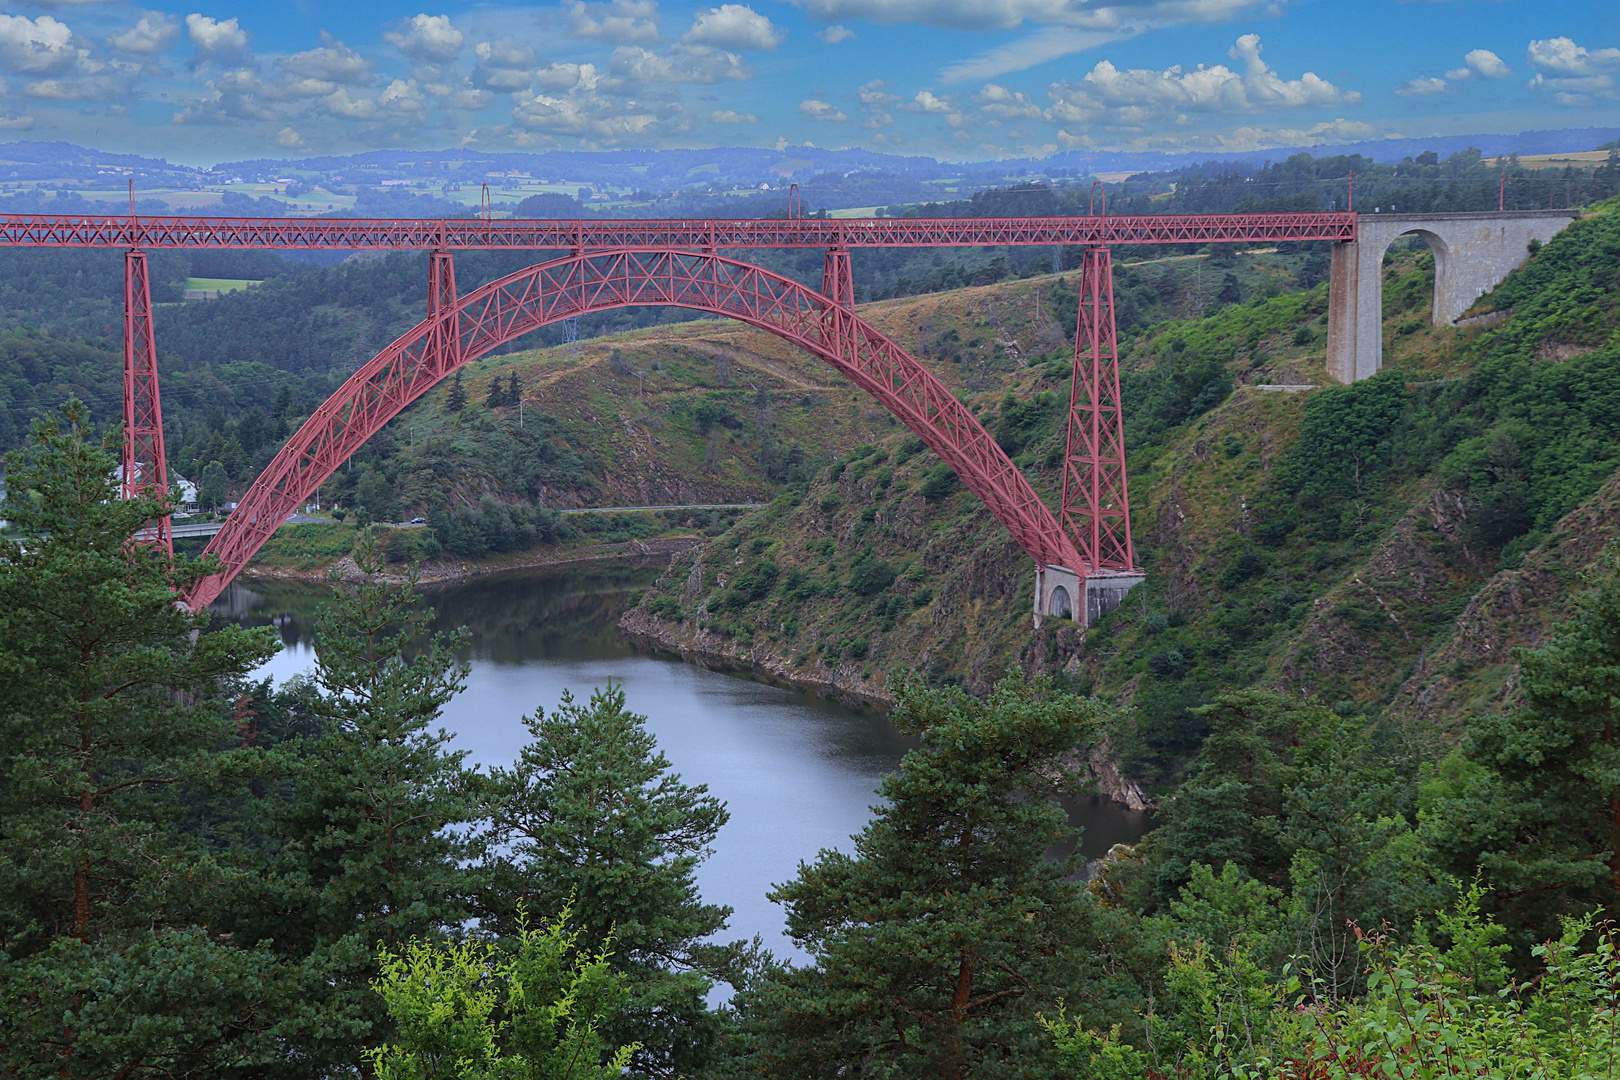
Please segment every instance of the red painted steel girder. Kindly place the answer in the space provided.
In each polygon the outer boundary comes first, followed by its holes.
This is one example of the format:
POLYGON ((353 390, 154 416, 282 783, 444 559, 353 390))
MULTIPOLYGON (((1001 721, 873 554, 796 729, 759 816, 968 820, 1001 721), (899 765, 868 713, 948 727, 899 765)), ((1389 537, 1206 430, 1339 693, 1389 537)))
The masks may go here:
POLYGON ((1088 570, 1136 571, 1131 534, 1110 249, 1099 247, 1086 249, 1081 266, 1079 304, 1060 519, 1074 538, 1088 570))
POLYGON ((635 250, 573 256, 532 267, 486 285, 413 328, 366 364, 311 416, 258 478, 206 550, 220 557, 225 570, 199 583, 186 599, 194 608, 209 604, 270 536, 367 439, 459 365, 543 325, 590 312, 628 306, 679 306, 726 315, 777 335, 818 356, 873 395, 950 465, 1037 564, 1081 568, 1080 556, 1055 517, 997 443, 949 389, 895 343, 846 307, 789 279, 754 266, 710 254, 635 250), (446 359, 441 342, 458 340, 460 355, 446 359))
POLYGON ((352 250, 364 249, 441 250, 505 248, 557 248, 571 251, 670 248, 713 251, 718 248, 861 248, 870 247, 1099 245, 1307 240, 1347 241, 1356 239, 1356 214, 1339 212, 1253 214, 921 219, 811 219, 567 220, 391 219, 140 217, 105 215, 0 215, 0 247, 51 247, 279 249, 352 250))
MULTIPOLYGON (((122 481, 122 497, 131 498, 149 494, 167 495, 168 487, 147 259, 143 252, 131 250, 125 256, 124 359, 122 481)), ((171 519, 165 516, 154 521, 136 540, 160 547, 172 557, 171 519)))

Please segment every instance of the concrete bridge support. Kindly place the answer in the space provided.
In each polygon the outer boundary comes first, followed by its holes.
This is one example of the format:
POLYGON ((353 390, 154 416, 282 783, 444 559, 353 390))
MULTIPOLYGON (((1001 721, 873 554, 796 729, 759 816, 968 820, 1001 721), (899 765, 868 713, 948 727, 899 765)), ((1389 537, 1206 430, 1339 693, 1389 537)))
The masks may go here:
POLYGON ((1412 232, 1423 237, 1435 256, 1435 286, 1431 317, 1435 326, 1449 326, 1481 296, 1493 289, 1528 258, 1528 245, 1533 238, 1544 243, 1580 215, 1575 210, 1429 214, 1359 214, 1357 226, 1358 240, 1334 244, 1331 268, 1327 361, 1328 374, 1344 384, 1367 378, 1381 369, 1383 344, 1382 258, 1395 238, 1412 232))
POLYGON ((1100 571, 1089 576, 1082 582, 1075 573, 1061 567, 1048 566, 1037 569, 1034 602, 1034 622, 1037 630, 1047 618, 1067 618, 1086 626, 1092 625, 1105 614, 1121 605, 1127 593, 1146 579, 1142 572, 1100 571))

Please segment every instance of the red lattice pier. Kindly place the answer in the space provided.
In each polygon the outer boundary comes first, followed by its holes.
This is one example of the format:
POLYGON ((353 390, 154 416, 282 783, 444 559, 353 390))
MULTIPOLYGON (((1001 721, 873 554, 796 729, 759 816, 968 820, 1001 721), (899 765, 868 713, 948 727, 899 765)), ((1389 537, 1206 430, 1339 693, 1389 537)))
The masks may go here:
MULTIPOLYGON (((1111 267, 1111 244, 1355 240, 1356 215, 1341 213, 973 219, 832 219, 569 221, 146 218, 128 215, 0 215, 0 246, 121 248, 126 251, 124 495, 168 488, 146 251, 155 248, 266 250, 420 250, 429 254, 428 317, 369 361, 311 416, 254 483, 207 550, 221 559, 222 572, 199 583, 185 599, 194 607, 211 603, 269 538, 367 438, 461 365, 545 324, 624 306, 677 306, 724 315, 775 334, 818 356, 880 401, 957 473, 1036 564, 1035 620, 1065 614, 1088 623, 1142 579, 1132 546, 1111 267), (1080 301, 1060 507, 1054 515, 984 427, 930 371, 856 313, 850 255, 858 247, 1081 246, 1080 301), (458 297, 452 257, 456 249, 551 249, 547 260, 458 297), (821 292, 717 252, 768 247, 824 249, 826 256, 821 292)), ((137 538, 171 547, 166 517, 137 538)))

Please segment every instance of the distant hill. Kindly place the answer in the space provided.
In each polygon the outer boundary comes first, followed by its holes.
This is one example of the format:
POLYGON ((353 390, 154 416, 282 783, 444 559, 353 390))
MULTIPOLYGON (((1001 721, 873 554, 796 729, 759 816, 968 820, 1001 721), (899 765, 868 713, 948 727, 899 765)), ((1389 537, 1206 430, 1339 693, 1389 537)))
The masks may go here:
MULTIPOLYGON (((1620 127, 1587 128, 1391 139, 1341 144, 1285 147, 1232 153, 1067 151, 1040 158, 1016 158, 982 162, 950 162, 928 157, 884 154, 862 149, 831 150, 810 146, 771 148, 730 147, 592 152, 493 153, 453 149, 430 151, 395 150, 298 158, 263 158, 221 162, 206 172, 248 178, 318 173, 335 182, 366 184, 431 176, 467 183, 519 174, 585 183, 625 185, 628 177, 652 190, 670 190, 707 182, 723 186, 775 184, 831 173, 878 171, 914 183, 950 180, 965 186, 994 183, 1029 174, 1172 170, 1207 159, 1254 166, 1305 151, 1315 155, 1359 155, 1388 164, 1429 150, 1444 156, 1473 146, 1488 157, 1585 151, 1620 137, 1620 127)), ((136 155, 109 153, 64 142, 20 141, 0 144, 0 180, 81 179, 131 172, 140 177, 196 178, 198 170, 136 155)))
POLYGON ((19 141, 0 144, 0 181, 33 181, 49 179, 91 179, 115 173, 120 176, 133 173, 137 179, 162 177, 177 180, 194 176, 198 171, 190 167, 171 164, 161 159, 96 150, 61 141, 19 141))

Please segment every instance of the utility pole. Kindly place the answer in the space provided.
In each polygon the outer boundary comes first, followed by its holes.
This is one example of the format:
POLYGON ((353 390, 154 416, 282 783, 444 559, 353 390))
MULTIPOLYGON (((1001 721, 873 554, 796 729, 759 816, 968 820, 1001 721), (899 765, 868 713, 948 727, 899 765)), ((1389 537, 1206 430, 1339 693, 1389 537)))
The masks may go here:
POLYGON ((1499 211, 1505 211, 1505 167, 1501 172, 1499 183, 1499 211))

